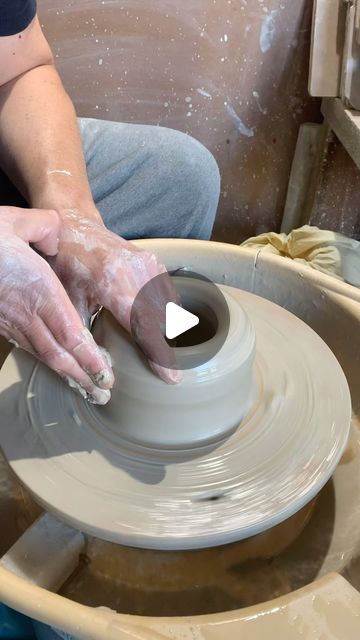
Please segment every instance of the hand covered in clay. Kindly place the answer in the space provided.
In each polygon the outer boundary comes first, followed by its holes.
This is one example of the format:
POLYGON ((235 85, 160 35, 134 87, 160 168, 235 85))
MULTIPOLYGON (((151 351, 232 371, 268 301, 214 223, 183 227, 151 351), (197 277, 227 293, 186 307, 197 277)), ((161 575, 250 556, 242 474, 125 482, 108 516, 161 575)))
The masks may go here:
POLYGON ((110 397, 109 389, 113 383, 113 376, 111 368, 72 304, 63 286, 47 262, 30 245, 46 256, 54 256, 58 250, 59 218, 55 211, 0 206, 0 334, 31 353, 82 391, 83 395, 100 404, 106 403, 110 397))
POLYGON ((51 263, 66 289, 74 305, 87 325, 93 313, 102 306, 110 311, 124 329, 132 333, 135 340, 148 359, 151 367, 156 374, 167 383, 174 384, 181 380, 181 373, 171 368, 175 364, 173 352, 167 344, 160 328, 160 308, 164 309, 164 303, 170 301, 179 302, 170 277, 160 279, 158 290, 150 308, 143 308, 136 318, 131 316, 134 299, 142 287, 153 278, 166 272, 166 268, 161 264, 153 254, 144 251, 110 231, 105 227, 99 215, 83 219, 77 211, 67 210, 61 212, 61 222, 59 251, 56 257, 51 263))

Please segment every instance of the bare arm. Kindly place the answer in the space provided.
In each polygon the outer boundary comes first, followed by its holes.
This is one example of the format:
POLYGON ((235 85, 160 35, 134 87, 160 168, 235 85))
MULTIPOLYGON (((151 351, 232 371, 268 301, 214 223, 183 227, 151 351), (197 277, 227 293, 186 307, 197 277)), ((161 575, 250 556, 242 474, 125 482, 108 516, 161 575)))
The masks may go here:
POLYGON ((33 207, 47 207, 47 203, 52 202, 51 207, 60 211, 68 207, 73 208, 80 204, 86 207, 88 215, 98 216, 92 200, 86 173, 74 108, 62 85, 61 81, 53 64, 52 54, 36 18, 22 34, 0 38, 0 59, 5 62, 0 67, 0 164, 33 207))
MULTIPOLYGON (((0 165, 14 182, 32 207, 56 210, 60 218, 58 255, 51 262, 85 325, 95 310, 102 306, 110 310, 124 328, 130 331, 130 319, 132 304, 139 290, 152 278, 167 270, 153 255, 144 252, 106 229, 91 197, 74 108, 64 89, 53 64, 51 52, 42 32, 37 17, 22 34, 0 39, 0 57, 3 69, 0 73, 0 165), (92 249, 88 251, 89 239, 92 249)), ((177 383, 182 376, 170 368, 174 355, 166 342, 159 326, 155 326, 151 336, 145 320, 144 328, 140 319, 136 339, 146 355, 154 372, 168 383, 177 383), (166 368, 157 364, 160 351, 163 355, 162 361, 170 364, 166 368)), ((167 289, 170 296, 164 302, 177 297, 169 278, 167 289)))
POLYGON ((53 66, 51 53, 36 18, 25 31, 14 36, 0 37, 0 165, 18 187, 33 208, 29 211, 0 205, 0 334, 32 353, 68 380, 75 381, 82 393, 96 402, 103 403, 109 400, 113 377, 105 359, 90 335, 60 282, 45 260, 31 249, 30 242, 44 255, 57 255, 61 226, 61 221, 57 212, 59 201, 55 195, 68 194, 68 188, 61 187, 60 177, 68 174, 49 174, 50 164, 72 159, 73 173, 68 182, 77 182, 78 193, 91 202, 73 108, 63 89, 53 66), (55 202, 49 212, 44 204, 46 200, 55 202))

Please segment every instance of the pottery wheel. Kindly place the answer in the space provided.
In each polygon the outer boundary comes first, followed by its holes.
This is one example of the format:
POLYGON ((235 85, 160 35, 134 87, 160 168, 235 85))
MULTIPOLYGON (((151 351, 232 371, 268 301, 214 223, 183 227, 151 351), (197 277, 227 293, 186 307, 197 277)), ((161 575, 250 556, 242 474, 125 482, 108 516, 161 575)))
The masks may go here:
POLYGON ((15 350, 8 357, 0 373, 0 444, 13 470, 38 502, 74 527, 104 539, 136 547, 163 549, 186 549, 213 546, 249 537, 276 525, 296 512, 316 495, 332 474, 346 445, 350 422, 350 397, 345 377, 334 355, 317 334, 287 311, 260 297, 235 289, 223 288, 238 298, 251 319, 256 332, 256 354, 255 361, 256 393, 250 410, 233 433, 224 440, 188 451, 151 449, 128 441, 103 429, 94 408, 72 392, 57 376, 24 352, 15 350))

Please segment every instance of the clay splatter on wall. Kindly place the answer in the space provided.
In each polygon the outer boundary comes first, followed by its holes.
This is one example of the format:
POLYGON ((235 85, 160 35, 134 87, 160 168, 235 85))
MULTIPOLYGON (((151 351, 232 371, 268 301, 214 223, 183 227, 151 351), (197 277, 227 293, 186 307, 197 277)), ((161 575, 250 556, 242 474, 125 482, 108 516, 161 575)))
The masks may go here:
POLYGON ((213 152, 219 163, 222 175, 222 195, 215 233, 215 239, 237 242, 252 234, 279 227, 299 124, 306 121, 319 121, 319 104, 307 96, 307 82, 312 0, 213 0, 155 0, 151 3, 143 0, 39 0, 40 18, 53 49, 59 71, 81 115, 133 122, 142 122, 177 128, 196 136, 213 152))

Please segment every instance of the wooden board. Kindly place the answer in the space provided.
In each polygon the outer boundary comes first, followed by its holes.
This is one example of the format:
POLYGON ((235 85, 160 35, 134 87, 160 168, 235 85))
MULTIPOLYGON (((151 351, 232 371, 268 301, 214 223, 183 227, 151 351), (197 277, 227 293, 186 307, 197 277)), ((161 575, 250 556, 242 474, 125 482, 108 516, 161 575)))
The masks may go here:
POLYGON ((341 97, 347 106, 356 109, 360 109, 360 77, 359 73, 360 55, 360 44, 359 40, 360 28, 360 0, 356 0, 356 3, 348 7, 346 19, 346 33, 342 69, 342 73, 340 93, 341 97))
POLYGON ((324 99, 322 105, 322 112, 326 120, 359 169, 360 167, 360 112, 352 110, 346 108, 340 99, 324 99))
POLYGON ((323 139, 322 150, 315 164, 312 181, 302 222, 326 229, 340 232, 348 236, 360 240, 360 216, 359 211, 360 189, 360 155, 359 151, 360 139, 360 113, 346 109, 340 99, 332 99, 328 98, 323 100, 322 111, 325 117, 324 126, 324 133, 329 132, 323 139))
POLYGON ((310 95, 321 97, 336 97, 340 95, 340 88, 342 57, 344 45, 345 33, 346 5, 343 0, 314 0, 310 63, 309 88, 310 95))
POLYGON ((281 226, 281 232, 288 233, 301 226, 305 212, 311 205, 308 201, 311 191, 312 178, 316 167, 318 155, 318 150, 321 145, 323 125, 310 123, 305 123, 300 128, 291 171, 283 219, 281 226))

